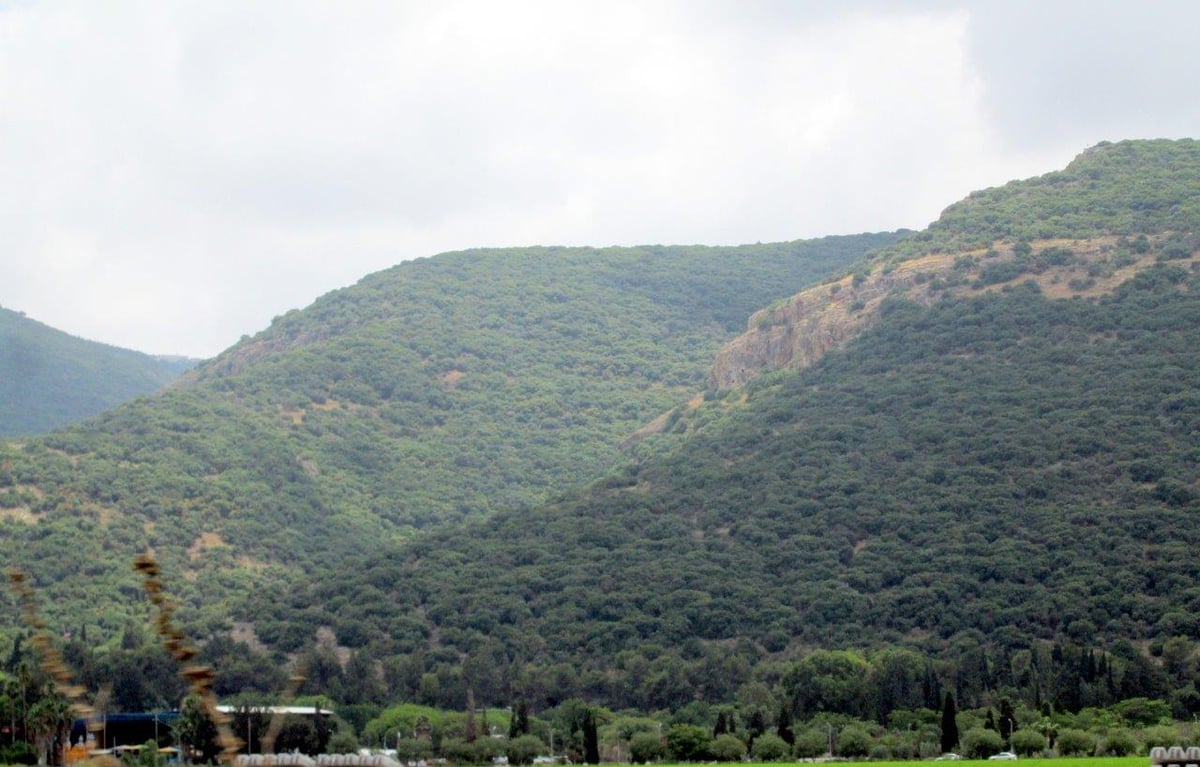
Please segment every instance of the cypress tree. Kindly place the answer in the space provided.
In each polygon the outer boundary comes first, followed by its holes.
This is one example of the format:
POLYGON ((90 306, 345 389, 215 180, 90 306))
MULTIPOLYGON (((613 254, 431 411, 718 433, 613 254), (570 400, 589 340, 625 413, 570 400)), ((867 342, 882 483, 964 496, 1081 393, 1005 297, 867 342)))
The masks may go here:
POLYGON ((957 712, 954 697, 950 692, 946 692, 941 717, 941 737, 940 742, 942 753, 952 752, 959 742, 959 734, 956 719, 957 712))
POLYGON ((464 726, 464 741, 470 743, 475 741, 478 736, 478 730, 475 717, 475 701, 472 688, 468 688, 467 695, 467 707, 466 718, 464 726))
POLYGON ((719 711, 713 731, 713 737, 728 733, 728 728, 725 713, 724 711, 719 711))
POLYGON ((792 719, 791 708, 786 700, 781 703, 780 710, 776 725, 777 735, 783 740, 790 745, 794 745, 795 741, 795 736, 792 727, 792 719))
POLYGON ((1012 734, 1016 728, 1015 711, 1012 703, 1007 697, 1001 699, 999 703, 999 732, 1003 740, 1008 744, 1012 734))
POLYGON ((589 707, 585 712, 583 722, 584 760, 588 764, 599 764, 600 760, 599 753, 597 727, 594 714, 589 707))
POLYGON ((522 697, 518 699, 510 720, 509 737, 511 739, 530 733, 530 727, 527 704, 524 698, 522 697))

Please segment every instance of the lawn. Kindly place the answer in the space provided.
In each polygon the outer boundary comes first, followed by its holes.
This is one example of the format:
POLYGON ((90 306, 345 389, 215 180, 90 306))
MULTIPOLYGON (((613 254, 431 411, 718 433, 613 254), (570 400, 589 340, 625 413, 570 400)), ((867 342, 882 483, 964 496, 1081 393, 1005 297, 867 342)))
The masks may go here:
MULTIPOLYGON (((1145 756, 1132 756, 1130 757, 1084 757, 1062 758, 1023 758, 1016 761, 1028 767, 1149 767, 1149 759, 1145 756)), ((838 760, 829 764, 848 765, 863 764, 872 767, 911 767, 922 762, 917 760, 899 761, 871 761, 855 762, 838 760)), ((986 760, 963 760, 944 763, 958 767, 994 767, 1012 763, 1008 762, 990 762, 986 760)), ((771 763, 773 767, 809 767, 814 762, 786 763, 771 763)), ((660 767, 684 767, 681 765, 660 765, 660 767)))

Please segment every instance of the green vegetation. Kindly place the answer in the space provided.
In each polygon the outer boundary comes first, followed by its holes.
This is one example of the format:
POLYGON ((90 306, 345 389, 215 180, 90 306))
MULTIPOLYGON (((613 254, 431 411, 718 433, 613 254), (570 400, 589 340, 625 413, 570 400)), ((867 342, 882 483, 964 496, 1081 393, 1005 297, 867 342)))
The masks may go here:
POLYGON ((23 313, 0 308, 0 438, 41 434, 93 416, 138 396, 159 390, 191 366, 192 361, 175 358, 161 358, 77 338, 25 317, 23 313))
POLYGON ((218 692, 249 700, 279 689, 284 664, 305 671, 300 695, 338 707, 340 742, 375 745, 395 730, 403 753, 483 762, 501 753, 522 764, 554 741, 583 761, 637 753, 648 759, 867 757, 875 760, 929 758, 952 746, 980 758, 996 752, 1122 754, 1164 743, 1193 743, 1200 706, 1200 525, 1200 276, 1189 200, 1199 199, 1191 142, 1101 145, 1063 173, 1003 187, 948 210, 941 225, 878 252, 890 262, 935 245, 1016 244, 948 259, 939 290, 883 299, 877 324, 806 369, 769 371, 738 390, 702 391, 711 354, 757 308, 827 273, 847 273, 887 235, 735 249, 537 249, 452 254, 391 269, 279 319, 159 397, 130 404, 88 423, 0 453, 0 525, 15 559, 33 572, 52 619, 94 639, 66 644, 79 669, 119 668, 128 707, 162 696, 154 650, 140 639, 137 593, 112 559, 153 545, 213 666, 234 669, 218 692), (1067 299, 1031 279, 1065 267, 1107 281, 1104 293, 1067 299), (1026 240, 1106 234, 1105 250, 1026 240), (245 645, 228 637, 232 618, 245 645))
POLYGON ((947 208, 938 220, 891 252, 891 258, 938 252, 958 252, 990 247, 995 242, 1061 238, 1072 239, 1109 234, 1131 236, 1167 231, 1200 232, 1200 201, 1196 196, 1195 181, 1200 174, 1200 142, 1188 140, 1104 142, 1085 151, 1063 170, 976 192, 947 208))
MULTIPOLYGON (((1180 713, 1191 715, 1191 660, 1174 677, 1128 644, 1195 635, 1197 560, 1187 553, 1200 546, 1194 392, 1200 390, 1200 276, 1167 263, 1144 272, 1111 296, 1093 300, 1050 300, 1030 286, 923 307, 893 302, 879 326, 807 371, 774 373, 680 416, 661 446, 646 442, 643 462, 629 465, 587 491, 548 506, 499 514, 470 528, 433 532, 393 555, 363 560, 355 573, 296 592, 267 591, 252 612, 263 632, 276 636, 298 620, 352 630, 364 653, 418 659, 423 673, 470 682, 482 700, 523 694, 532 701, 579 694, 642 710, 729 699, 745 678, 779 679, 779 662, 806 646, 910 650, 887 657, 888 677, 903 681, 890 700, 924 694, 927 665, 972 706, 1003 680, 1023 700, 1051 699, 1070 711, 1132 697, 1177 698, 1180 713)), ((867 694, 869 658, 843 652, 810 676, 844 681, 832 686, 797 682, 796 714, 831 709, 855 716, 880 716, 878 692, 867 694)), ((431 703, 461 705, 462 689, 443 684, 431 703)), ((422 700, 420 688, 395 692, 422 700)))
MULTIPOLYGON (((592 249, 535 248, 450 254, 403 264, 275 320, 271 328, 211 360, 158 397, 135 401, 84 424, 17 447, 0 446, 0 528, 8 561, 28 571, 40 590, 48 616, 61 626, 87 626, 92 637, 107 640, 144 615, 128 561, 153 546, 196 637, 227 633, 230 602, 266 585, 319 572, 342 572, 345 563, 385 549, 419 529, 537 503, 599 475, 620 456, 620 444, 637 429, 702 388, 706 365, 755 308, 847 267, 867 251, 895 241, 889 234, 733 248, 667 247, 592 249)), ((295 646, 311 638, 312 624, 296 624, 262 636, 277 646, 295 646)), ((349 623, 339 626, 339 640, 359 644, 349 623)))

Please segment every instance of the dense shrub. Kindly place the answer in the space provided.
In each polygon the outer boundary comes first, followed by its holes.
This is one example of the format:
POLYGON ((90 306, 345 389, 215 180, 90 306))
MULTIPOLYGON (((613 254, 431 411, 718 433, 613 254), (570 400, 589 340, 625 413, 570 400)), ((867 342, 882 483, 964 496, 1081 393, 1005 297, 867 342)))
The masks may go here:
POLYGON ((1137 753, 1140 745, 1131 731, 1122 728, 1112 730, 1101 739, 1098 749, 1098 755, 1117 756, 1128 756, 1137 753))
POLYGON ((829 744, 829 733, 824 729, 814 727, 800 731, 796 735, 794 746, 794 754, 801 759, 809 759, 824 755, 828 752, 829 744))
POLYGON ((541 739, 532 735, 522 735, 508 741, 506 749, 506 755, 510 764, 531 764, 535 757, 539 755, 545 746, 541 739))
POLYGON ((641 732, 633 735, 630 742, 630 753, 632 762, 639 764, 659 761, 667 755, 667 748, 660 735, 648 732, 641 732))
POLYGON ((708 747, 708 752, 712 759, 719 762, 732 762, 741 761, 746 752, 745 744, 735 735, 726 733, 713 738, 708 747))
POLYGON ((867 756, 873 743, 871 736, 862 726, 851 725, 842 729, 837 735, 836 741, 837 755, 845 757, 858 757, 867 756))
POLYGON ((709 747, 712 741, 712 737, 707 729, 696 725, 682 724, 672 725, 666 735, 667 748, 671 757, 679 761, 699 761, 707 759, 709 755, 709 747))
POLYGON ((1010 739, 1012 750, 1020 756, 1032 756, 1041 754, 1045 749, 1047 744, 1046 739, 1043 735, 1035 730, 1026 728, 1013 732, 1010 739))
POLYGON ((1057 736, 1055 746, 1060 756, 1083 756, 1090 755, 1094 752, 1096 745, 1096 738, 1092 733, 1075 729, 1063 729, 1057 736))
POLYGON ((756 737, 751 748, 751 756, 756 760, 765 762, 785 760, 791 753, 791 748, 781 737, 771 733, 765 733, 756 737))
POLYGON ((977 759, 984 759, 1003 750, 1003 742, 998 732, 987 728, 977 727, 969 730, 962 736, 961 742, 963 753, 967 757, 977 759))

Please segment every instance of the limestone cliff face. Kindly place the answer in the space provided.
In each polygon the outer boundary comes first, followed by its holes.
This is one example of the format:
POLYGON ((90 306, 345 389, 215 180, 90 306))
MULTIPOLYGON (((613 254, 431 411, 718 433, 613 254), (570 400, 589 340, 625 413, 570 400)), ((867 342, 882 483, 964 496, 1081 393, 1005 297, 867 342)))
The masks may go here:
MULTIPOLYGON (((878 320, 880 303, 888 296, 897 296, 926 305, 949 295, 976 295, 1019 282, 1034 281, 1048 297, 1060 298, 1075 295, 1096 295, 1113 290, 1116 286, 1156 261, 1149 255, 1118 264, 1112 257, 1116 240, 1113 236, 1086 240, 1044 240, 1031 243, 1035 258, 1010 279, 1000 281, 979 279, 989 267, 1019 259, 1012 246, 998 243, 991 248, 951 254, 933 254, 893 264, 875 264, 871 269, 799 292, 781 305, 762 310, 749 317, 747 332, 725 346, 718 354, 709 377, 710 388, 737 387, 764 371, 782 368, 802 369, 818 361, 825 353, 842 347, 878 320), (1070 253, 1069 258, 1037 262, 1036 254, 1053 250, 1070 253)), ((1198 261, 1199 254, 1193 254, 1180 264, 1198 261)))
POLYGON ((953 268, 952 256, 935 255, 903 263, 889 270, 876 270, 869 274, 847 275, 839 280, 814 287, 793 296, 782 305, 758 311, 749 319, 747 332, 725 346, 718 354, 709 378, 710 387, 725 388, 738 386, 763 371, 784 367, 803 368, 814 363, 831 350, 837 349, 875 322, 881 301, 887 296, 898 292, 913 293, 913 298, 928 297, 927 291, 915 290, 922 283, 953 268))

